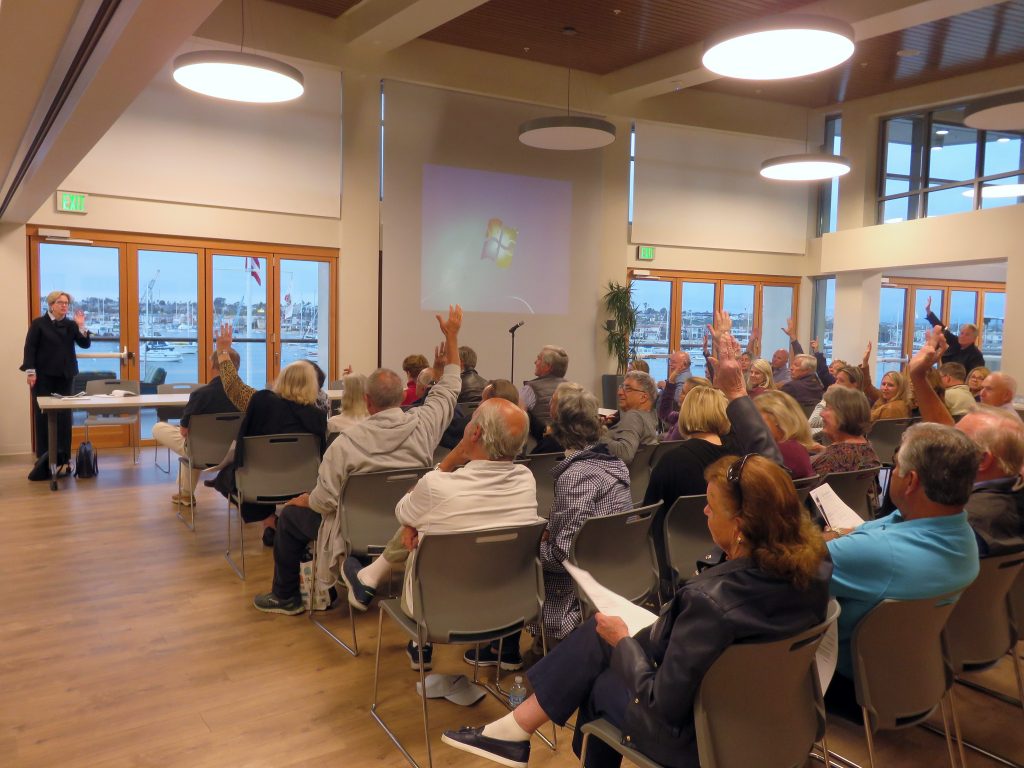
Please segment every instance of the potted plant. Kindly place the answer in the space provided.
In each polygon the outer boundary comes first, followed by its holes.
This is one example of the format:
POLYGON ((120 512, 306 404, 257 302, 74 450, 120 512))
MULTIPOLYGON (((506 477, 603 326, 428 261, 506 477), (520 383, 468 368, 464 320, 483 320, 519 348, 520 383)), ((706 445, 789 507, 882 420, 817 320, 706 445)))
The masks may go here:
POLYGON ((604 406, 610 408, 617 408, 617 388, 626 372, 632 356, 630 347, 631 341, 637 322, 637 307, 633 304, 630 285, 609 281, 602 299, 606 311, 609 316, 604 325, 608 353, 616 358, 617 370, 615 375, 608 374, 602 377, 602 390, 604 406))

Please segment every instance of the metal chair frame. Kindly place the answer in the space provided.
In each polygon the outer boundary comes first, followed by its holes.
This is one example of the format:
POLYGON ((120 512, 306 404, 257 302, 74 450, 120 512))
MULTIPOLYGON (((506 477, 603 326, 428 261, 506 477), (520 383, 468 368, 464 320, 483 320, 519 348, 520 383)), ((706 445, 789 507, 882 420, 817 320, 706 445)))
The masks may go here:
POLYGON ((660 444, 656 443, 649 445, 642 445, 638 447, 633 459, 628 465, 630 480, 630 492, 634 504, 639 504, 643 502, 651 477, 653 467, 652 462, 653 457, 660 444))
MULTIPOLYGON (((139 460, 140 444, 140 436, 137 431, 141 420, 138 410, 128 413, 119 410, 116 406, 116 399, 112 399, 110 410, 92 411, 83 422, 84 430, 84 440, 89 441, 89 426, 128 426, 129 446, 132 451, 133 464, 137 464, 139 460)), ((86 381, 85 391, 88 395, 109 394, 116 389, 127 390, 136 394, 140 394, 140 384, 139 380, 115 379, 95 379, 86 381)))
POLYGON ((530 454, 527 466, 533 474, 536 482, 538 505, 538 516, 549 519, 554 499, 554 487, 555 481, 551 474, 551 469, 564 459, 564 453, 550 453, 546 454, 530 454))
MULTIPOLYGON (((198 383, 167 383, 156 385, 156 394, 190 393, 202 385, 198 383)), ((168 422, 172 419, 180 420, 184 410, 184 406, 161 406, 156 408, 158 420, 168 422)), ((167 447, 167 462, 165 467, 159 463, 159 452, 160 444, 155 444, 154 449, 154 466, 166 474, 170 474, 171 462, 170 455, 171 451, 167 447)))
POLYGON ((179 500, 176 506, 176 516, 190 531, 195 531, 195 509, 196 499, 191 500, 189 521, 185 519, 183 512, 184 506, 180 500, 183 494, 182 475, 183 466, 187 470, 189 479, 196 466, 202 470, 217 466, 222 462, 237 434, 243 414, 239 412, 228 412, 215 414, 195 414, 191 416, 189 434, 185 444, 186 454, 178 459, 178 490, 179 500))

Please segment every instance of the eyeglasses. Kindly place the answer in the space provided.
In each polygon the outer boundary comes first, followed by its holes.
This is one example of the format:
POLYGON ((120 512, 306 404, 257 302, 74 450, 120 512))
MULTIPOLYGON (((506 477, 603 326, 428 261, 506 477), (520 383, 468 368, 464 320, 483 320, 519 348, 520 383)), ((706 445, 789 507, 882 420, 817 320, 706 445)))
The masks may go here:
POLYGON ((64 300, 59 300, 54 302, 54 305, 69 305, 69 302, 64 300))
POLYGON ((731 465, 728 470, 726 476, 726 480, 734 487, 739 498, 740 504, 742 504, 742 493, 741 480, 744 467, 747 461, 756 454, 748 453, 731 465))
POLYGON ((624 384, 620 384, 618 388, 624 392, 632 392, 645 393, 644 390, 626 386, 624 384))

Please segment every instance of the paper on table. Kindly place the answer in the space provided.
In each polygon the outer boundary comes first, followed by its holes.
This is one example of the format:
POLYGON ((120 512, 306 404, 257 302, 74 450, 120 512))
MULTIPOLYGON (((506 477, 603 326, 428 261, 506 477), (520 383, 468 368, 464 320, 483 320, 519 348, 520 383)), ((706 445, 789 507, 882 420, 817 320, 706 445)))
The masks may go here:
POLYGON ((810 491, 810 495, 821 512, 830 528, 834 530, 843 529, 853 529, 862 525, 864 521, 853 509, 843 502, 828 484, 824 483, 810 491))
POLYGON ((85 391, 81 391, 74 394, 68 395, 57 393, 51 393, 51 396, 60 399, 67 399, 82 398, 89 397, 85 391))
POLYGON ((837 665, 839 648, 837 623, 833 622, 826 631, 816 651, 815 657, 821 692, 825 693, 834 675, 837 665))
POLYGON ((574 566, 568 562, 562 562, 565 569, 573 578, 582 590, 601 613, 622 618, 627 626, 630 636, 634 636, 638 632, 654 623, 658 618, 657 614, 634 604, 625 598, 613 592, 596 581, 589 572, 574 566))

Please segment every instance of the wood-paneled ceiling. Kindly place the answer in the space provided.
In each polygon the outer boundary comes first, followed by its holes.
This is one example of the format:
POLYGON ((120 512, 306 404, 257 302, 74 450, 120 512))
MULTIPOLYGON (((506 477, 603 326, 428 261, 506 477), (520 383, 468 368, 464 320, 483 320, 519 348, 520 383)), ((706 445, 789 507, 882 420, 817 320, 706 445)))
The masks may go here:
MULTIPOLYGON (((690 87, 812 107, 819 107, 1024 61, 1024 0, 979 0, 902 2, 884 3, 874 3, 876 18, 865 21, 865 0, 837 0, 808 6, 807 0, 491 0, 477 4, 465 2, 469 10, 444 20, 421 35, 422 39, 588 72, 611 79, 654 59, 689 49, 692 54, 710 34, 732 23, 788 12, 814 10, 827 5, 832 14, 854 24, 858 31, 856 52, 850 61, 835 70, 798 80, 781 82, 753 82, 718 79, 707 73, 681 74, 679 87, 690 87), (932 16, 922 23, 913 23, 915 12, 932 16), (570 37, 563 34, 563 27, 573 27, 578 33, 570 37), (885 33, 877 33, 879 19, 885 33)), ((381 0, 274 0, 278 3, 335 18, 381 0)), ((660 87, 662 92, 672 91, 671 78, 660 87)))

